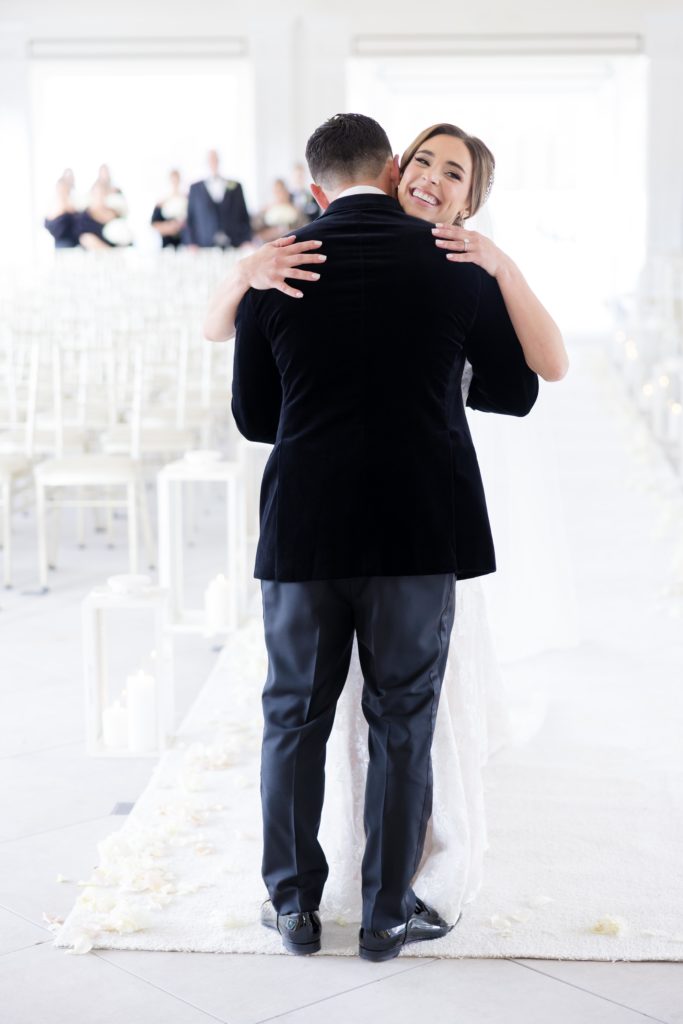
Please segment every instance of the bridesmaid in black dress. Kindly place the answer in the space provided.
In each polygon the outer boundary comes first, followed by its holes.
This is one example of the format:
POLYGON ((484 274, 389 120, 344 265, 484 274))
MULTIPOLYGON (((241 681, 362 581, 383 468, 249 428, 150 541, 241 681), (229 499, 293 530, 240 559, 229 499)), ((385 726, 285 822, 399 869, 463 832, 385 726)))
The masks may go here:
POLYGON ((187 197, 181 188, 181 180, 179 171, 174 169, 168 174, 172 189, 165 199, 159 201, 154 208, 150 223, 161 236, 163 248, 170 247, 176 249, 183 244, 181 234, 186 222, 187 210, 187 197))
POLYGON ((89 203, 86 209, 76 214, 74 218, 74 231, 77 239, 77 243, 87 250, 102 250, 115 247, 115 243, 108 240, 103 233, 105 225, 118 218, 118 214, 106 204, 108 192, 106 185, 97 180, 91 190, 89 203))
POLYGON ((71 198, 72 182, 64 175, 57 181, 55 202, 44 221, 44 226, 53 237, 56 249, 71 248, 78 246, 78 239, 75 228, 75 219, 78 215, 71 198))

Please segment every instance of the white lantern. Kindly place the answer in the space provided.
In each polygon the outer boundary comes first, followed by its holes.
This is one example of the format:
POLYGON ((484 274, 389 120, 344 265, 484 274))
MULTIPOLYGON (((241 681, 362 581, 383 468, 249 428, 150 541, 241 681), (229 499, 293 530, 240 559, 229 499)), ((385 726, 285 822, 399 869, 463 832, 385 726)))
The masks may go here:
POLYGON ((168 588, 170 595, 171 628, 178 631, 202 633, 207 636, 224 635, 238 626, 245 609, 247 586, 247 545, 245 469, 239 462, 223 461, 220 452, 188 452, 184 459, 169 463, 161 469, 157 477, 158 489, 159 575, 161 585, 168 588), (207 580, 202 607, 188 608, 186 601, 184 574, 184 551, 185 547, 183 505, 184 489, 189 489, 192 498, 197 484, 220 484, 226 490, 225 547, 217 553, 214 564, 217 575, 207 580))
POLYGON ((171 744, 174 724, 174 692, 172 636, 168 630, 169 598, 168 590, 150 585, 149 577, 131 575, 110 578, 108 585, 93 589, 82 602, 82 614, 87 754, 97 756, 156 756, 171 744), (112 637, 117 629, 125 632, 125 642, 114 642, 112 637))

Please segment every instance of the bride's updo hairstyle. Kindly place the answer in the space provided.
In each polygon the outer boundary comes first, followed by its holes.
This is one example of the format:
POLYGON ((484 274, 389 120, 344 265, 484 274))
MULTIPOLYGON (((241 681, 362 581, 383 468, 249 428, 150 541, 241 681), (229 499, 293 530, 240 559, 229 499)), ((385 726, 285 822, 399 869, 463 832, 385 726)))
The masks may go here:
POLYGON ((327 189, 334 189, 343 183, 378 178, 392 154, 389 140, 383 128, 373 119, 365 115, 354 113, 341 113, 335 115, 318 127, 308 140, 305 154, 313 182, 327 189))
MULTIPOLYGON (((479 139, 468 134, 453 124, 442 123, 431 126, 420 133, 403 153, 399 166, 401 177, 407 166, 428 140, 436 136, 445 135, 460 139, 467 146, 472 162, 472 179, 468 198, 469 208, 468 217, 472 217, 485 203, 490 193, 494 181, 495 161, 493 155, 486 145, 479 139)), ((462 226, 463 219, 460 213, 455 221, 455 225, 462 226)))

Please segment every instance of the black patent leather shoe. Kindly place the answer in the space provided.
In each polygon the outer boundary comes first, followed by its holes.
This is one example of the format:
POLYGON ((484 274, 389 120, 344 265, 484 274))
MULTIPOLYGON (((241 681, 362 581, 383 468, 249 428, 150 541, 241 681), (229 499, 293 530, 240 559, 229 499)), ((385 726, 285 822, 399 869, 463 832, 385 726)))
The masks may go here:
MULTIPOLYGON (((440 938, 447 934, 456 925, 450 925, 432 908, 417 898, 414 912, 405 924, 382 930, 372 930, 361 928, 359 934, 359 954, 361 958, 372 961, 384 961, 398 956, 402 948, 409 943, 440 938)), ((460 914, 455 924, 460 920, 460 914)))
POLYGON ((277 914, 270 898, 261 905, 261 924, 279 932, 282 937, 282 943, 286 950, 296 955, 305 955, 317 952, 321 949, 321 937, 322 927, 318 911, 284 914, 277 914))

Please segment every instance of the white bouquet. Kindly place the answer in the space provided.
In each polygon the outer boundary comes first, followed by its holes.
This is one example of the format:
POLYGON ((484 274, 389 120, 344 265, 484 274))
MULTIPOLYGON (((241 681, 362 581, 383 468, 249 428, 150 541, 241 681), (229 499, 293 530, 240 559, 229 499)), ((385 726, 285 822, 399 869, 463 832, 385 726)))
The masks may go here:
POLYGON ((133 234, 127 221, 122 217, 117 217, 104 225, 102 232, 104 239, 111 244, 117 246, 129 246, 133 241, 133 234))
POLYGON ((188 202, 186 197, 181 195, 176 195, 168 198, 161 206, 161 213, 166 220, 186 220, 188 202))
POLYGON ((293 225, 297 222, 299 215, 295 207, 290 203, 280 203, 273 205, 266 210, 263 218, 266 225, 270 227, 289 227, 293 225))

